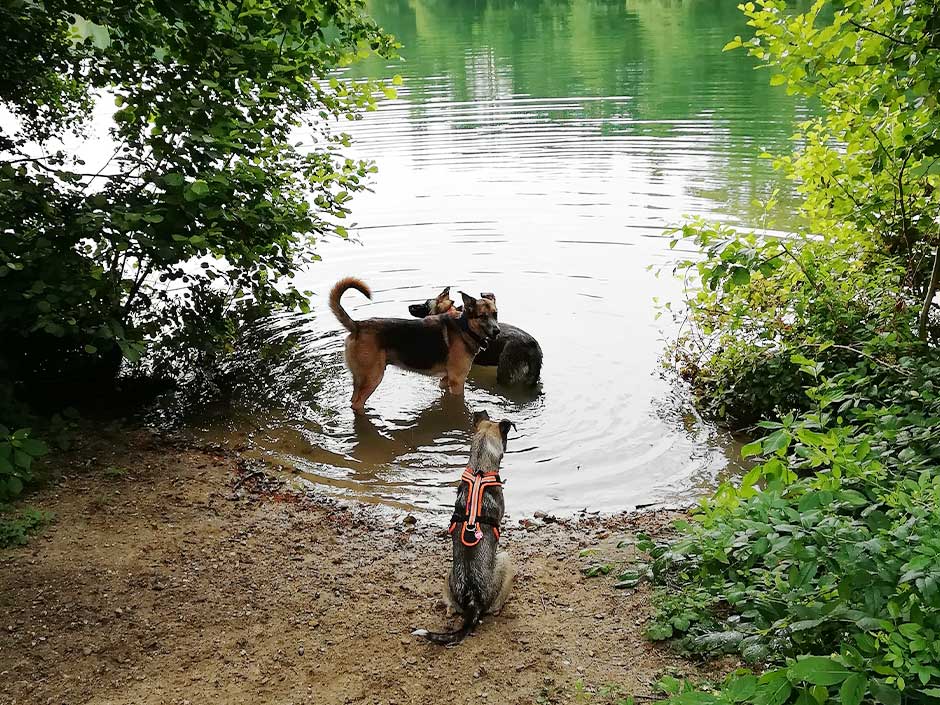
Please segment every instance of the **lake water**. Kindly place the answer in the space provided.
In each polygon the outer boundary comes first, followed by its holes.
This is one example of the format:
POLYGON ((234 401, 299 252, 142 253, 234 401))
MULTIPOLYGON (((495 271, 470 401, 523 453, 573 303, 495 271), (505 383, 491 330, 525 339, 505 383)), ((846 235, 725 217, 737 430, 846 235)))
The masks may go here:
POLYGON ((293 380, 289 404, 254 419, 253 453, 282 462, 330 492, 444 515, 452 504, 454 482, 467 461, 470 411, 481 409, 516 422, 504 463, 508 509, 515 517, 540 509, 560 514, 683 501, 704 491, 738 461, 735 441, 693 416, 683 398, 660 373, 659 358, 673 323, 655 318, 654 297, 677 298, 680 287, 667 273, 675 256, 664 229, 693 214, 756 227, 759 210, 752 205, 781 185, 761 151, 785 152, 802 109, 769 81, 742 52, 721 53, 728 39, 747 30, 733 3, 722 0, 547 1, 398 0, 370 2, 371 14, 404 44, 401 62, 356 65, 347 75, 405 78, 397 96, 349 127, 356 155, 374 158, 379 170, 370 192, 354 199, 355 242, 326 242, 317 250, 324 259, 302 277, 303 286, 316 292, 313 316, 280 318, 271 335, 291 331, 302 335, 301 358, 281 371, 293 380), (431 297, 447 284, 474 294, 495 291, 501 320, 520 326, 538 339, 545 354, 541 384, 530 392, 502 389, 492 369, 475 368, 463 399, 443 396, 435 380, 390 368, 363 417, 356 419, 348 407, 352 385, 342 355, 344 332, 325 306, 333 281, 350 273, 364 279, 375 292, 372 303, 352 291, 343 300, 353 317, 407 316, 407 305, 431 297), (658 279, 648 267, 668 269, 658 279))

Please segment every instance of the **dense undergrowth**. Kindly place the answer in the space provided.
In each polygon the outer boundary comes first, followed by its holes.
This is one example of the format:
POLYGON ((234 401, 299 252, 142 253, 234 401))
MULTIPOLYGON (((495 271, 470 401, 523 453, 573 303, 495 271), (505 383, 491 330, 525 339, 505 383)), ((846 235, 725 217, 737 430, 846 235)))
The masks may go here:
POLYGON ((753 703, 763 705, 881 702, 887 705, 940 702, 940 366, 935 299, 940 272, 938 174, 940 151, 940 9, 930 0, 830 3, 821 0, 803 13, 788 10, 781 1, 741 5, 756 33, 753 40, 733 39, 728 48, 744 46, 774 73, 771 81, 819 101, 824 113, 801 124, 795 154, 777 160, 803 195, 806 230, 783 240, 696 221, 680 231, 700 247, 705 257, 682 264, 687 279, 689 317, 669 361, 691 383, 702 408, 731 425, 756 428, 758 438, 742 451, 759 462, 739 482, 722 485, 680 528, 681 539, 669 544, 650 546, 652 574, 660 589, 649 636, 695 653, 738 653, 748 668, 709 688, 671 680, 665 686, 674 703, 753 703))

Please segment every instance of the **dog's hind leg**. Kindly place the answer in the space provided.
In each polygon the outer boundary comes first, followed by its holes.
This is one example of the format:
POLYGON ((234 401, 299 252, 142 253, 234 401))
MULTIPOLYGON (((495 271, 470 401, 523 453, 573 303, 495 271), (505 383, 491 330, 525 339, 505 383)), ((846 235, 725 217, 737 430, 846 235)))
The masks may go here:
POLYGON ((443 598, 444 600, 446 611, 446 616, 449 617, 462 612, 461 608, 455 599, 451 587, 451 574, 449 571, 445 580, 445 586, 443 598))
POLYGON ((352 335, 348 335, 345 341, 345 355, 347 367, 351 374, 353 381, 353 390, 350 402, 351 409, 358 411, 362 408, 359 401, 366 379, 360 358, 360 352, 356 337, 352 335))
POLYGON ((490 614, 498 615, 508 599, 516 572, 514 567, 509 557, 504 551, 496 555, 495 575, 497 587, 496 594, 487 611, 490 614))
POLYGON ((367 400, 374 392, 383 380, 385 372, 385 356, 382 355, 375 366, 370 370, 359 392, 358 405, 354 403, 353 408, 361 411, 364 407, 367 400))

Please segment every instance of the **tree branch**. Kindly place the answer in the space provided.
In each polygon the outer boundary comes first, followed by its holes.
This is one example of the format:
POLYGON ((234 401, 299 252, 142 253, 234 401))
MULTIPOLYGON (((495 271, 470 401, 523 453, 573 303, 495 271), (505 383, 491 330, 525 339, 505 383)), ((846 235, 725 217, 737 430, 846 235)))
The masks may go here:
POLYGON ((130 310, 134 299, 137 295, 142 285, 145 280, 151 266, 149 262, 145 265, 141 263, 136 277, 124 306, 121 312, 121 321, 124 322, 130 310))
POLYGON ((935 252, 931 276, 923 302, 918 321, 918 335, 921 340, 926 342, 927 336, 927 326, 929 319, 929 315, 940 279, 940 241, 935 246, 935 252))
POLYGON ((907 41, 896 38, 857 22, 853 20, 849 20, 849 24, 850 24, 860 30, 866 31, 875 34, 898 44, 909 46, 916 46, 914 42, 907 41))
POLYGON ((781 239, 779 243, 781 247, 784 251, 794 262, 803 273, 809 282, 816 290, 820 287, 815 279, 808 271, 799 260, 786 246, 781 239))

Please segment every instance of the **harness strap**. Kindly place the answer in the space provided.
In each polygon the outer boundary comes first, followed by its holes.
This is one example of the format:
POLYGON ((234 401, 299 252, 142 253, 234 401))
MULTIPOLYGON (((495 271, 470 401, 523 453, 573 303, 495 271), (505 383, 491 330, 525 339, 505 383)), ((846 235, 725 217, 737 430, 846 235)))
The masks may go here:
POLYGON ((482 516, 483 494, 488 487, 502 487, 502 482, 497 472, 478 474, 468 467, 461 476, 461 481, 468 484, 467 506, 462 510, 455 506, 455 511, 451 518, 450 533, 457 529, 458 523, 462 525, 460 537, 463 544, 469 547, 475 546, 482 538, 482 531, 479 525, 484 524, 491 526, 495 537, 499 539, 499 521, 489 517, 482 516))

